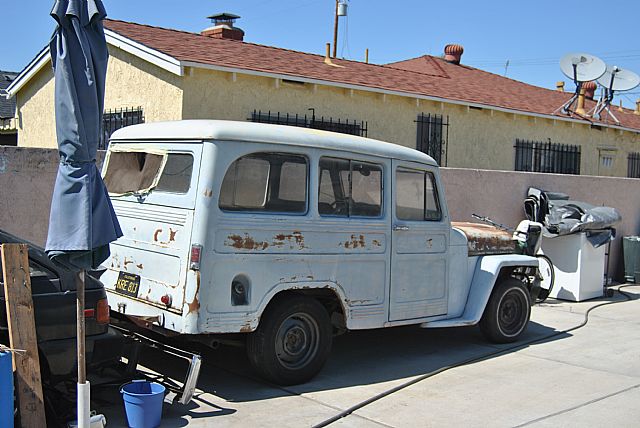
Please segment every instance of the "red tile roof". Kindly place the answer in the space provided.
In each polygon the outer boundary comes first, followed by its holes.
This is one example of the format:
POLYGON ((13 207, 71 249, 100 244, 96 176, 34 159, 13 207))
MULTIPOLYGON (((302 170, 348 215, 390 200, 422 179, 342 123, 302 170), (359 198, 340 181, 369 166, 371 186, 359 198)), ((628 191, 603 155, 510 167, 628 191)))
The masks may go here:
MULTIPOLYGON (((564 93, 531 85, 463 65, 456 65, 429 55, 385 65, 378 65, 338 59, 331 60, 341 68, 325 64, 323 56, 239 41, 213 38, 194 33, 114 20, 105 20, 105 27, 110 30, 155 50, 162 52, 180 61, 299 77, 349 85, 353 85, 431 97, 467 103, 491 106, 528 113, 550 115, 570 97, 571 93, 564 93)), ((623 127, 640 129, 640 117, 628 109, 621 113, 616 107, 613 111, 623 127)), ((595 105, 592 101, 587 100, 587 111, 595 105)), ((608 124, 615 124, 609 119, 608 124)))

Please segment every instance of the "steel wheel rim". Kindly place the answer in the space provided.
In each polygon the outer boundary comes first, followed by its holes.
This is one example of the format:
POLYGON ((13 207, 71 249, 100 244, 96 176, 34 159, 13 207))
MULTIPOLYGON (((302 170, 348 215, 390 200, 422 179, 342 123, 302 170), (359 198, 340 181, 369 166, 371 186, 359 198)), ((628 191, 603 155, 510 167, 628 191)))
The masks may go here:
POLYGON ((528 303, 525 296, 521 290, 513 289, 505 293, 502 298, 498 307, 498 326, 505 336, 515 336, 520 332, 526 323, 526 318, 525 314, 528 303))
POLYGON ((298 369, 307 365, 315 356, 319 350, 320 333, 318 324, 312 317, 305 313, 294 313, 283 321, 277 331, 275 344, 276 348, 276 355, 280 364, 286 368, 291 369, 298 369))

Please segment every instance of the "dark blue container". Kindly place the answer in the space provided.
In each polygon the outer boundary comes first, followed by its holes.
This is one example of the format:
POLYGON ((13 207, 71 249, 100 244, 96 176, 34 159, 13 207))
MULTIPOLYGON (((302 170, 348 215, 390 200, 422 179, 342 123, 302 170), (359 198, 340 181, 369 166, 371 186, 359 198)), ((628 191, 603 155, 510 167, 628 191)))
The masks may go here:
POLYGON ((13 381, 12 358, 12 354, 8 352, 0 352, 0 427, 14 428, 14 398, 13 381))

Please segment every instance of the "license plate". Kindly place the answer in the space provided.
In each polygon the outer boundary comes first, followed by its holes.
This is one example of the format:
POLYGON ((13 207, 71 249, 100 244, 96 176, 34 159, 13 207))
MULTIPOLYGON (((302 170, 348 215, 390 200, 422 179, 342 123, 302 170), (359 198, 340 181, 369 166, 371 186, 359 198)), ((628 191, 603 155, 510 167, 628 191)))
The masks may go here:
POLYGON ((118 279, 115 287, 115 291, 121 294, 126 295, 132 297, 137 297, 138 295, 140 283, 140 276, 135 274, 120 271, 118 279))

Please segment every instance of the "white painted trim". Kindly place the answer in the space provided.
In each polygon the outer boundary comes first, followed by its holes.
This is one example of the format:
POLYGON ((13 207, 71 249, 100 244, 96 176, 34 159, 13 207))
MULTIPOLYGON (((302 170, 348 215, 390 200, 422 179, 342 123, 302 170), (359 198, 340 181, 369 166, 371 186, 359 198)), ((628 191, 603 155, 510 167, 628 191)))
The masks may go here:
POLYGON ((184 65, 177 59, 159 51, 150 48, 121 35, 111 30, 105 29, 105 34, 107 43, 125 51, 170 72, 179 76, 184 76, 184 65))
MULTIPOLYGON (((107 43, 153 64, 159 67, 179 76, 184 76, 184 67, 179 60, 120 35, 110 30, 105 29, 105 34, 107 43)), ((8 97, 11 98, 40 71, 43 67, 49 63, 51 59, 49 46, 46 46, 25 68, 16 78, 7 89, 8 97)))
POLYGON ((33 77, 50 61, 49 47, 47 46, 25 67, 7 89, 7 99, 11 98, 33 77))
MULTIPOLYGON (((291 75, 230 67, 186 61, 180 63, 184 66, 190 66, 225 72, 233 72, 256 76, 274 78, 279 78, 313 84, 378 93, 388 95, 394 95, 402 97, 411 97, 440 103, 441 109, 444 110, 444 105, 449 104, 490 109, 495 111, 528 117, 533 117, 566 122, 582 124, 589 124, 588 121, 566 117, 515 110, 507 108, 457 100, 405 92, 351 84, 333 82, 319 79, 309 78, 291 75)), ((620 129, 634 133, 640 133, 639 129, 628 128, 616 125, 602 123, 598 123, 598 125, 615 129, 620 129)))

